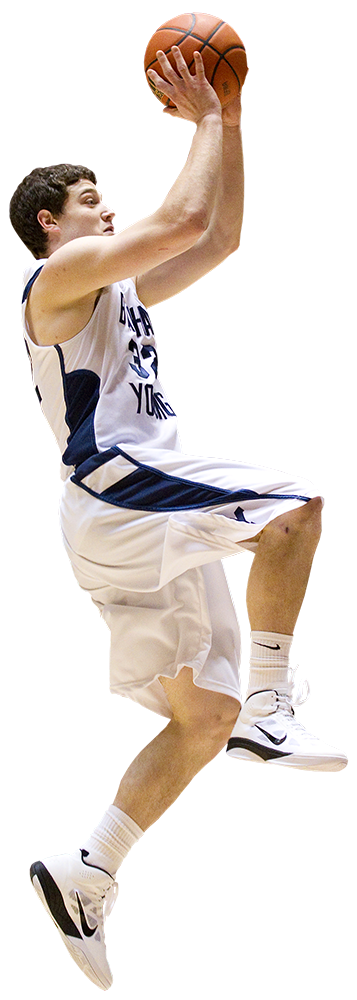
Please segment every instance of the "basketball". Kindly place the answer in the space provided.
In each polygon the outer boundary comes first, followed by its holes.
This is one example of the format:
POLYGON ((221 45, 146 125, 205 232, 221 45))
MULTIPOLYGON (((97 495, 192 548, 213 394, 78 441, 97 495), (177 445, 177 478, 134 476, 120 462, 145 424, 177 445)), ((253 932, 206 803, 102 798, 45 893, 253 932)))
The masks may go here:
POLYGON ((240 91, 248 71, 245 48, 242 41, 231 26, 217 17, 208 14, 195 12, 179 15, 163 24, 152 36, 146 48, 144 66, 147 80, 153 93, 166 107, 176 107, 155 85, 147 75, 148 69, 153 69, 162 77, 162 70, 156 58, 156 51, 163 50, 176 72, 177 68, 170 48, 174 45, 179 47, 193 76, 195 72, 193 53, 199 50, 203 59, 207 79, 216 91, 222 107, 224 107, 234 99, 240 91))

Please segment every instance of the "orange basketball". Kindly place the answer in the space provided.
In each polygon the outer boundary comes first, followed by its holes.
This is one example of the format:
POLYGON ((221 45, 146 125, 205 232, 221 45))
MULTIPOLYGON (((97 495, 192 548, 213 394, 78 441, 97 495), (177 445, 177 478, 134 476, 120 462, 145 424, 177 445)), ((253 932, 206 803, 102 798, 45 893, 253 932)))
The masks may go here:
POLYGON ((217 17, 208 14, 195 12, 178 15, 161 26, 150 39, 145 52, 144 65, 147 80, 152 91, 161 102, 168 107, 176 107, 154 84, 147 75, 147 69, 153 69, 162 77, 162 70, 156 58, 156 51, 163 50, 175 70, 177 69, 171 50, 172 44, 179 47, 186 61, 191 73, 195 73, 193 53, 198 50, 202 56, 207 78, 215 90, 223 107, 230 103, 242 88, 248 70, 245 49, 243 43, 231 26, 217 17))

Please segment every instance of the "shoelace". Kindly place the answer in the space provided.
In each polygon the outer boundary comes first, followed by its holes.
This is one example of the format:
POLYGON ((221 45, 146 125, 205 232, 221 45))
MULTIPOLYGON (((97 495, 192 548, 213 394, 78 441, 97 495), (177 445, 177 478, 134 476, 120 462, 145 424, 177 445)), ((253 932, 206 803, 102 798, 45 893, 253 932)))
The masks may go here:
POLYGON ((317 737, 310 733, 295 719, 294 706, 299 706, 305 703, 310 693, 310 687, 306 678, 296 686, 295 675, 299 667, 298 665, 294 668, 290 668, 289 673, 288 691, 285 693, 278 693, 278 709, 284 714, 289 716, 290 723, 294 728, 299 730, 299 736, 309 740, 313 739, 318 741, 317 737))
POLYGON ((104 891, 101 889, 95 889, 93 885, 91 888, 91 894, 94 906, 94 913, 97 920, 104 921, 111 913, 116 901, 118 893, 118 883, 114 881, 109 888, 104 891))
POLYGON ((104 919, 106 919, 111 913, 116 901, 118 894, 118 883, 114 882, 104 896, 105 900, 103 910, 104 919))

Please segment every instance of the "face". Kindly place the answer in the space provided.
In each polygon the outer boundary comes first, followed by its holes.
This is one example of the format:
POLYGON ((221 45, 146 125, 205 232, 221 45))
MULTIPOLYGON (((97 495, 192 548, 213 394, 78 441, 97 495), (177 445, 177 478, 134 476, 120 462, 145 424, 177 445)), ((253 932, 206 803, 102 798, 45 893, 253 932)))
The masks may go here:
POLYGON ((95 185, 91 181, 83 179, 68 187, 68 196, 64 206, 64 210, 58 218, 58 225, 61 231, 61 243, 66 242, 72 239, 85 236, 110 236, 114 234, 113 218, 115 214, 103 203, 102 198, 95 185))

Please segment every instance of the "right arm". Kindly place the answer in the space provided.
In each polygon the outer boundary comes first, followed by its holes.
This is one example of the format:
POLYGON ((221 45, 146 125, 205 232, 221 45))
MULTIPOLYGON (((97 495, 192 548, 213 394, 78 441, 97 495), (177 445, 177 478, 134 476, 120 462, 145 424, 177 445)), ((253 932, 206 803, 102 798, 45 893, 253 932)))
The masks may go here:
POLYGON ((201 57, 196 56, 196 76, 192 77, 179 50, 175 55, 179 75, 172 70, 164 54, 160 58, 160 65, 168 80, 163 80, 154 73, 162 91, 174 101, 183 117, 195 122, 196 130, 186 164, 159 209, 150 216, 121 233, 108 238, 98 237, 83 237, 69 241, 50 256, 36 283, 43 308, 61 309, 84 298, 92 292, 116 281, 142 273, 178 255, 194 245, 208 226, 215 199, 222 154, 222 120, 219 100, 206 78, 201 57))

